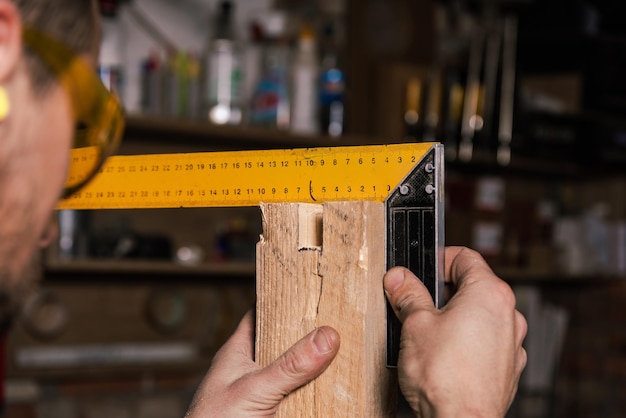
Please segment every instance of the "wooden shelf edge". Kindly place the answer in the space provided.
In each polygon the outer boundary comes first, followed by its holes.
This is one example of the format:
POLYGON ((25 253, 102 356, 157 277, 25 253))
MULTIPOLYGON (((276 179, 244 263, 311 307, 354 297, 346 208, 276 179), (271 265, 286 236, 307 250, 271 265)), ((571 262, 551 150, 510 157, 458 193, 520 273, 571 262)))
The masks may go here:
POLYGON ((166 275, 221 276, 255 276, 255 262, 220 262, 189 266, 177 264, 169 261, 123 260, 86 260, 77 261, 60 261, 48 262, 44 267, 44 272, 56 275, 65 274, 93 273, 102 274, 143 274, 166 275))

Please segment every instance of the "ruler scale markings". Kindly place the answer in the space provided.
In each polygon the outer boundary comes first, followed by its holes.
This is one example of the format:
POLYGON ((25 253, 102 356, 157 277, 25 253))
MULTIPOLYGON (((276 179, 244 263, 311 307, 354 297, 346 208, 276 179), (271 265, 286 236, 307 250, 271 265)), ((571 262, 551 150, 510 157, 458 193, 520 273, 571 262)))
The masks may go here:
POLYGON ((397 144, 380 146, 357 146, 305 149, 137 155, 111 157, 100 173, 86 188, 60 204, 58 209, 189 207, 231 206, 256 206, 260 202, 322 202, 332 200, 367 200, 384 201, 388 194, 433 144, 397 144))

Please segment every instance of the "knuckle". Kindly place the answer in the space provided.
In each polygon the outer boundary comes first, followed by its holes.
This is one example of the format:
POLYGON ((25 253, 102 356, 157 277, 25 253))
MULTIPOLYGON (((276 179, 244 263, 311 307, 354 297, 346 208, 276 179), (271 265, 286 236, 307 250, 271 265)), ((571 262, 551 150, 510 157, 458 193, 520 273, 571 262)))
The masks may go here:
POLYGON ((515 308, 516 302, 515 296, 513 291, 511 287, 505 282, 501 280, 496 280, 492 285, 491 293, 492 291, 495 299, 493 300, 497 300, 502 307, 507 310, 511 310, 515 308))
POLYGON ((396 298, 395 303, 396 307, 400 313, 406 313, 409 309, 412 304, 413 300, 413 295, 409 293, 405 293, 405 294, 400 295, 396 298))
POLYGON ((525 349, 521 348, 520 354, 518 357, 518 373, 519 375, 523 371, 527 364, 527 353, 525 349))
POLYGON ((423 310, 433 305, 432 298, 426 289, 419 289, 422 285, 420 281, 419 285, 416 284, 410 288, 396 294, 392 301, 392 303, 402 318, 406 318, 413 313, 411 312, 423 310))
POLYGON ((477 251, 468 247, 462 247, 459 252, 460 256, 469 258, 474 259, 481 259, 483 258, 481 254, 477 251))
MULTIPOLYGON (((402 371, 402 375, 406 376, 406 380, 412 385, 420 381, 420 379, 423 375, 424 366, 422 362, 416 361, 415 356, 404 356, 400 357, 398 366, 402 371)), ((406 340, 402 340, 400 348, 401 350, 405 350, 408 348, 404 348, 408 345, 406 340)))
POLYGON ((280 359, 279 368, 284 375, 291 378, 296 378, 308 372, 310 367, 309 368, 309 363, 304 356, 298 354, 292 350, 285 353, 280 359))
POLYGON ((465 260, 464 267, 465 272, 469 272, 474 270, 478 266, 482 266, 486 265, 484 258, 479 252, 473 249, 466 247, 462 247, 457 256, 457 259, 461 260, 465 260))
POLYGON ((418 308, 421 304, 420 296, 413 293, 408 293, 398 298, 396 302, 396 307, 400 315, 400 319, 404 322, 410 318, 415 318, 416 316, 421 318, 423 310, 418 308))
POLYGON ((524 317, 520 312, 516 310, 515 312, 516 318, 516 322, 518 329, 517 328, 518 333, 522 339, 527 335, 528 327, 527 321, 524 317))
POLYGON ((409 329, 413 331, 422 330, 430 325, 433 320, 433 316, 432 312, 425 310, 417 310, 410 313, 406 318, 404 325, 404 329, 409 329))

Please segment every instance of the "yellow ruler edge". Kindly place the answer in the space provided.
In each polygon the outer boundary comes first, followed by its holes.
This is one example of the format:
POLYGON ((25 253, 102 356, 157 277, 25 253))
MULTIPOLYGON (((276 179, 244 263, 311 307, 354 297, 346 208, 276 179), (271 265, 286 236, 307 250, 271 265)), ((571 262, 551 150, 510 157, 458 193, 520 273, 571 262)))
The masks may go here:
POLYGON ((59 203, 58 209, 100 209, 258 206, 260 202, 299 202, 322 203, 327 201, 358 200, 384 201, 390 193, 436 143, 410 143, 385 145, 266 150, 111 156, 97 176, 81 191, 59 203))

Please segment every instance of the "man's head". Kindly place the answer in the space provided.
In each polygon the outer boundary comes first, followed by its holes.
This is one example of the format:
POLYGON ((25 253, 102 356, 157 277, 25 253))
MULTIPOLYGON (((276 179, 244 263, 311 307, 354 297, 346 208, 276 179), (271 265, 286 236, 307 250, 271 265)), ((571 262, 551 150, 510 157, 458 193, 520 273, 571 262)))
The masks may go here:
MULTIPOLYGON (((16 5, 22 17, 22 24, 36 29, 60 41, 79 55, 96 57, 99 46, 100 34, 100 27, 95 0, 12 0, 16 5)), ((33 51, 26 47, 24 49, 27 68, 36 91, 41 91, 53 84, 55 80, 55 74, 49 70, 33 51)))
POLYGON ((53 209, 64 185, 68 166, 69 153, 74 132, 74 123, 70 99, 56 77, 37 56, 36 52, 25 45, 22 36, 24 27, 32 28, 56 38, 71 48, 84 60, 94 65, 97 59, 100 32, 96 2, 91 0, 0 0, 0 91, 8 100, 8 113, 0 118, 0 318, 15 307, 17 295, 23 294, 28 285, 22 278, 46 228, 53 209))

